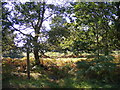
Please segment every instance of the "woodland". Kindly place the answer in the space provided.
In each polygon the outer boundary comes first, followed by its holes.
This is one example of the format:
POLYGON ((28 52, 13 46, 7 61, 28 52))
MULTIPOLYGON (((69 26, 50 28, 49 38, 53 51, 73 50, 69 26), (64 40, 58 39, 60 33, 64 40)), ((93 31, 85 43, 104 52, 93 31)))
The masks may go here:
POLYGON ((18 88, 16 89, 25 88, 120 88, 120 2, 69 2, 65 1, 64 3, 49 3, 46 1, 42 2, 2 2, 2 19, 1 17, 2 23, 2 61, 2 89, 9 88, 18 88))

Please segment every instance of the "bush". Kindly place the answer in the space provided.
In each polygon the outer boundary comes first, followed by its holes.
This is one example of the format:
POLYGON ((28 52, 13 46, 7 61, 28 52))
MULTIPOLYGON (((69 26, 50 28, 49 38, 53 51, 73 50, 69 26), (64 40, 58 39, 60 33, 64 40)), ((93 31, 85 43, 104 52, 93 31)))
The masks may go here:
POLYGON ((5 80, 10 79, 10 78, 12 74, 12 70, 13 72, 14 68, 11 64, 7 63, 3 63, 2 68, 2 79, 5 80))
POLYGON ((112 56, 100 56, 99 58, 95 58, 94 60, 87 62, 89 61, 80 61, 76 63, 77 65, 78 70, 79 68, 78 75, 82 75, 85 79, 95 78, 93 79, 102 79, 108 81, 108 80, 115 81, 113 80, 114 78, 112 77, 115 77, 114 72, 116 68, 116 64, 114 62, 113 64, 114 57, 112 56))

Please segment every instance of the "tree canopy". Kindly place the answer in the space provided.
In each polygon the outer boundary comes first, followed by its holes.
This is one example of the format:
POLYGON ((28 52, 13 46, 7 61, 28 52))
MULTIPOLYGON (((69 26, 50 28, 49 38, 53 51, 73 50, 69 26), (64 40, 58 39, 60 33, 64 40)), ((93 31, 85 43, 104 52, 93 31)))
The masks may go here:
MULTIPOLYGON (((15 2, 9 3, 3 2, 2 5, 3 12, 2 15, 2 24, 3 32, 2 30, 3 38, 3 51, 7 51, 5 50, 14 47, 18 47, 17 44, 22 41, 27 44, 27 40, 29 37, 32 52, 34 53, 35 61, 36 59, 36 64, 40 64, 39 59, 40 54, 44 54, 44 52, 49 51, 56 51, 61 52, 61 51, 65 52, 69 50, 70 51, 77 55, 78 55, 83 52, 95 53, 99 56, 100 53, 107 55, 113 50, 119 49, 120 42, 119 33, 119 18, 120 6, 119 2, 68 2, 63 5, 48 4, 47 2, 27 2, 23 3, 19 2, 15 2), (17 43, 16 45, 15 38, 17 38, 18 34, 22 35, 20 41, 18 38, 17 43), (13 7, 10 9, 5 5, 9 5, 9 4, 13 7), (47 23, 50 27, 49 31, 45 23, 47 23), (16 36, 15 32, 18 32, 16 36)), ((23 47, 25 47, 25 43, 24 45, 23 47)))

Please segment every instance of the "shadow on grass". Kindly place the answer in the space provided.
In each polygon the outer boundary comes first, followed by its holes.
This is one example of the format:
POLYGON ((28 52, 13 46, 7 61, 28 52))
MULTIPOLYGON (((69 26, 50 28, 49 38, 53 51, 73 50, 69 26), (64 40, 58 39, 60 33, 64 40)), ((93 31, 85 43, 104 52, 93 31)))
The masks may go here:
POLYGON ((72 77, 68 77, 55 80, 54 80, 50 78, 46 75, 41 75, 43 76, 39 77, 36 79, 32 77, 31 78, 29 81, 26 76, 22 76, 12 75, 11 77, 6 79, 7 80, 3 80, 3 88, 120 88, 120 86, 118 85, 113 85, 108 83, 104 83, 100 81, 92 80, 87 80, 85 81, 81 80, 76 79, 78 78, 72 77))
MULTIPOLYGON (((51 73, 47 71, 44 70, 44 72, 36 78, 32 76, 31 77, 30 81, 29 78, 28 80, 26 75, 24 72, 24 75, 14 74, 8 74, 4 75, 4 77, 2 83, 3 83, 2 86, 4 88, 120 88, 120 84, 116 84, 116 83, 113 85, 109 83, 105 83, 100 81, 91 79, 89 80, 84 80, 76 77, 80 75, 75 76, 71 76, 71 74, 69 74, 64 75, 64 73, 61 70, 61 73, 56 73, 58 72, 52 73, 51 73), (60 78, 60 75, 63 75, 65 76, 62 76, 60 78)), ((36 74, 38 73, 33 73, 36 74)))
POLYGON ((51 87, 55 88, 60 86, 56 83, 55 82, 51 82, 49 78, 45 75, 41 75, 43 76, 36 79, 32 77, 31 77, 30 81, 28 78, 27 80, 27 76, 22 76, 14 75, 10 75, 12 76, 8 76, 10 77, 5 79, 2 81, 3 85, 2 83, 2 88, 53 88, 51 87))

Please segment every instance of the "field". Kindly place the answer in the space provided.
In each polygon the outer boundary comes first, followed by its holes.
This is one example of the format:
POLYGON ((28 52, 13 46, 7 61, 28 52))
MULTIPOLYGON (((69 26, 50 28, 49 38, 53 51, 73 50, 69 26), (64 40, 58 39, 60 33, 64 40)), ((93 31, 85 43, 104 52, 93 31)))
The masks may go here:
POLYGON ((3 58, 3 81, 3 88, 120 88, 120 82, 119 84, 120 76, 119 78, 120 72, 120 64, 119 66, 120 60, 120 55, 114 55, 115 59, 111 62, 107 62, 106 64, 106 62, 99 64, 99 69, 98 71, 97 63, 95 62, 91 64, 91 63, 95 57, 92 57, 88 58, 84 55, 80 56, 82 57, 80 58, 70 55, 68 56, 62 55, 60 59, 60 55, 54 53, 53 55, 47 53, 45 57, 40 58, 40 62, 46 67, 44 68, 42 68, 34 65, 34 59, 31 55, 30 60, 30 73, 31 77, 29 81, 29 79, 27 79, 26 67, 27 65, 26 61, 26 57, 20 59, 14 58, 16 59, 8 58, 3 58), (91 69, 89 72, 89 70, 91 67, 96 69, 91 69), (106 65, 106 67, 101 66, 104 64, 106 65), (107 63, 110 64, 107 66, 107 63), (101 67, 103 68, 101 70, 100 66, 101 67), (112 70, 113 67, 114 70, 112 70), (110 72, 108 71, 111 70, 110 72), (48 56, 49 54, 49 58, 48 56))

